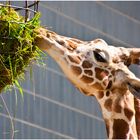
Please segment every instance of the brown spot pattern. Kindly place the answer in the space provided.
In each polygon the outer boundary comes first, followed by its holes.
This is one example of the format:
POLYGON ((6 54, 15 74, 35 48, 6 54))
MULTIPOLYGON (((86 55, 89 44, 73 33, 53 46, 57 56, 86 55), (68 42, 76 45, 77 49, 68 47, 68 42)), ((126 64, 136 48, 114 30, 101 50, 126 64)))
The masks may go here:
POLYGON ((93 72, 90 70, 84 70, 85 74, 86 74, 90 76, 92 76, 93 72))
POLYGON ((120 100, 118 97, 114 102, 114 111, 117 113, 121 113, 121 109, 122 109, 121 105, 120 100))
POLYGON ((139 64, 140 60, 140 59, 133 59, 133 64, 139 64))
POLYGON ((69 47, 66 48, 71 52, 75 51, 74 50, 73 48, 69 47))
POLYGON ((70 48, 75 49, 77 48, 77 45, 71 41, 69 40, 67 40, 68 44, 70 48))
POLYGON ((87 76, 83 75, 81 79, 83 82, 88 83, 92 83, 93 82, 93 78, 91 78, 87 76))
POLYGON ((127 138, 127 134, 129 130, 129 126, 127 122, 125 120, 119 119, 114 119, 113 128, 113 139, 126 139, 127 138))
POLYGON ((98 98, 100 99, 104 97, 104 92, 103 91, 99 91, 98 94, 98 98))
POLYGON ((139 140, 140 138, 140 118, 139 120, 140 114, 140 100, 134 97, 135 113, 136 113, 135 115, 136 123, 136 127, 139 140))
POLYGON ((112 110, 112 99, 108 99, 106 100, 104 105, 107 110, 110 111, 112 110))
POLYGON ((108 97, 110 95, 110 91, 106 91, 106 96, 108 97))
POLYGON ((130 133, 129 139, 135 140, 134 139, 134 138, 133 134, 130 133))
POLYGON ((62 40, 56 40, 56 42, 63 46, 65 45, 65 42, 62 40))
POLYGON ((92 66, 93 65, 89 62, 85 60, 84 62, 83 60, 83 65, 82 63, 83 68, 91 68, 92 66))
POLYGON ((115 75, 115 70, 112 70, 111 73, 113 75, 115 75))
POLYGON ((97 82, 96 83, 92 85, 92 87, 100 90, 103 90, 103 88, 101 84, 97 82))
POLYGON ((135 113, 131 110, 127 108, 124 108, 124 112, 126 117, 130 120, 131 120, 134 114, 135 113))
POLYGON ((52 37, 50 35, 50 33, 47 33, 46 37, 47 35, 47 39, 48 38, 52 37))
POLYGON ((112 81, 109 81, 108 85, 106 89, 110 89, 112 86, 112 81))
POLYGON ((106 70, 102 69, 96 67, 95 69, 96 77, 97 79, 101 80, 110 73, 106 70))
POLYGON ((78 64, 80 64, 80 60, 79 57, 70 55, 68 57, 71 62, 78 64))
POLYGON ((80 75, 82 72, 81 68, 76 66, 71 66, 72 71, 77 75, 80 75))

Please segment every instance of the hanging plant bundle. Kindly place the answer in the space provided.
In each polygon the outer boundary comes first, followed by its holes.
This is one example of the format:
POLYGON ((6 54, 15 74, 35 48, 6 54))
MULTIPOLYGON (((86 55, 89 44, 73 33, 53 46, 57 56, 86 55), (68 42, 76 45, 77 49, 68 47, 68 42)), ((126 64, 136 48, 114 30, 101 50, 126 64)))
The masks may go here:
POLYGON ((17 79, 19 79, 20 75, 24 73, 25 69, 30 63, 32 60, 38 58, 40 55, 40 51, 34 43, 34 40, 36 35, 33 30, 37 29, 40 25, 39 23, 39 19, 40 15, 38 13, 30 20, 26 22, 25 21, 24 17, 21 16, 12 8, 0 6, 0 93, 5 87, 9 87, 9 85, 13 85, 14 84, 19 85, 17 79))

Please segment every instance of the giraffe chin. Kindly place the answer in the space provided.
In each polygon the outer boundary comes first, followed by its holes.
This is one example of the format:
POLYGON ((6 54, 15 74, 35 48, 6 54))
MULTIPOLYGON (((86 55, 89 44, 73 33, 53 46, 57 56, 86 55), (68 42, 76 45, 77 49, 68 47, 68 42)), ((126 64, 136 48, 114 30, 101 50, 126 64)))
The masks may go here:
POLYGON ((140 86, 136 85, 132 84, 134 83, 129 83, 128 81, 128 87, 130 91, 136 98, 140 99, 140 86))

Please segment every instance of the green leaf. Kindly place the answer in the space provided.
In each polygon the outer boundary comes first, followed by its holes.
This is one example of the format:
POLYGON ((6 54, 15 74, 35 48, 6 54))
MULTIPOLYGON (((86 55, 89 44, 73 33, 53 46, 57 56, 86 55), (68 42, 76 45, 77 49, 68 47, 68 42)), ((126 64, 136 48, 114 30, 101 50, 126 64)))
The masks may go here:
POLYGON ((15 83, 20 92, 20 93, 23 99, 23 90, 18 81, 16 80, 15 79, 15 83))

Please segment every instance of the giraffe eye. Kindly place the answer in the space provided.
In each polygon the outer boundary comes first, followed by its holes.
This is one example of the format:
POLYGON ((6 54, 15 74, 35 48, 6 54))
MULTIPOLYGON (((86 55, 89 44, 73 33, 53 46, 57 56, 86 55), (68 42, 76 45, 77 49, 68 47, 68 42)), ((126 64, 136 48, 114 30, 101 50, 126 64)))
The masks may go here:
POLYGON ((106 56, 104 52, 93 51, 94 56, 97 62, 107 63, 106 56))

